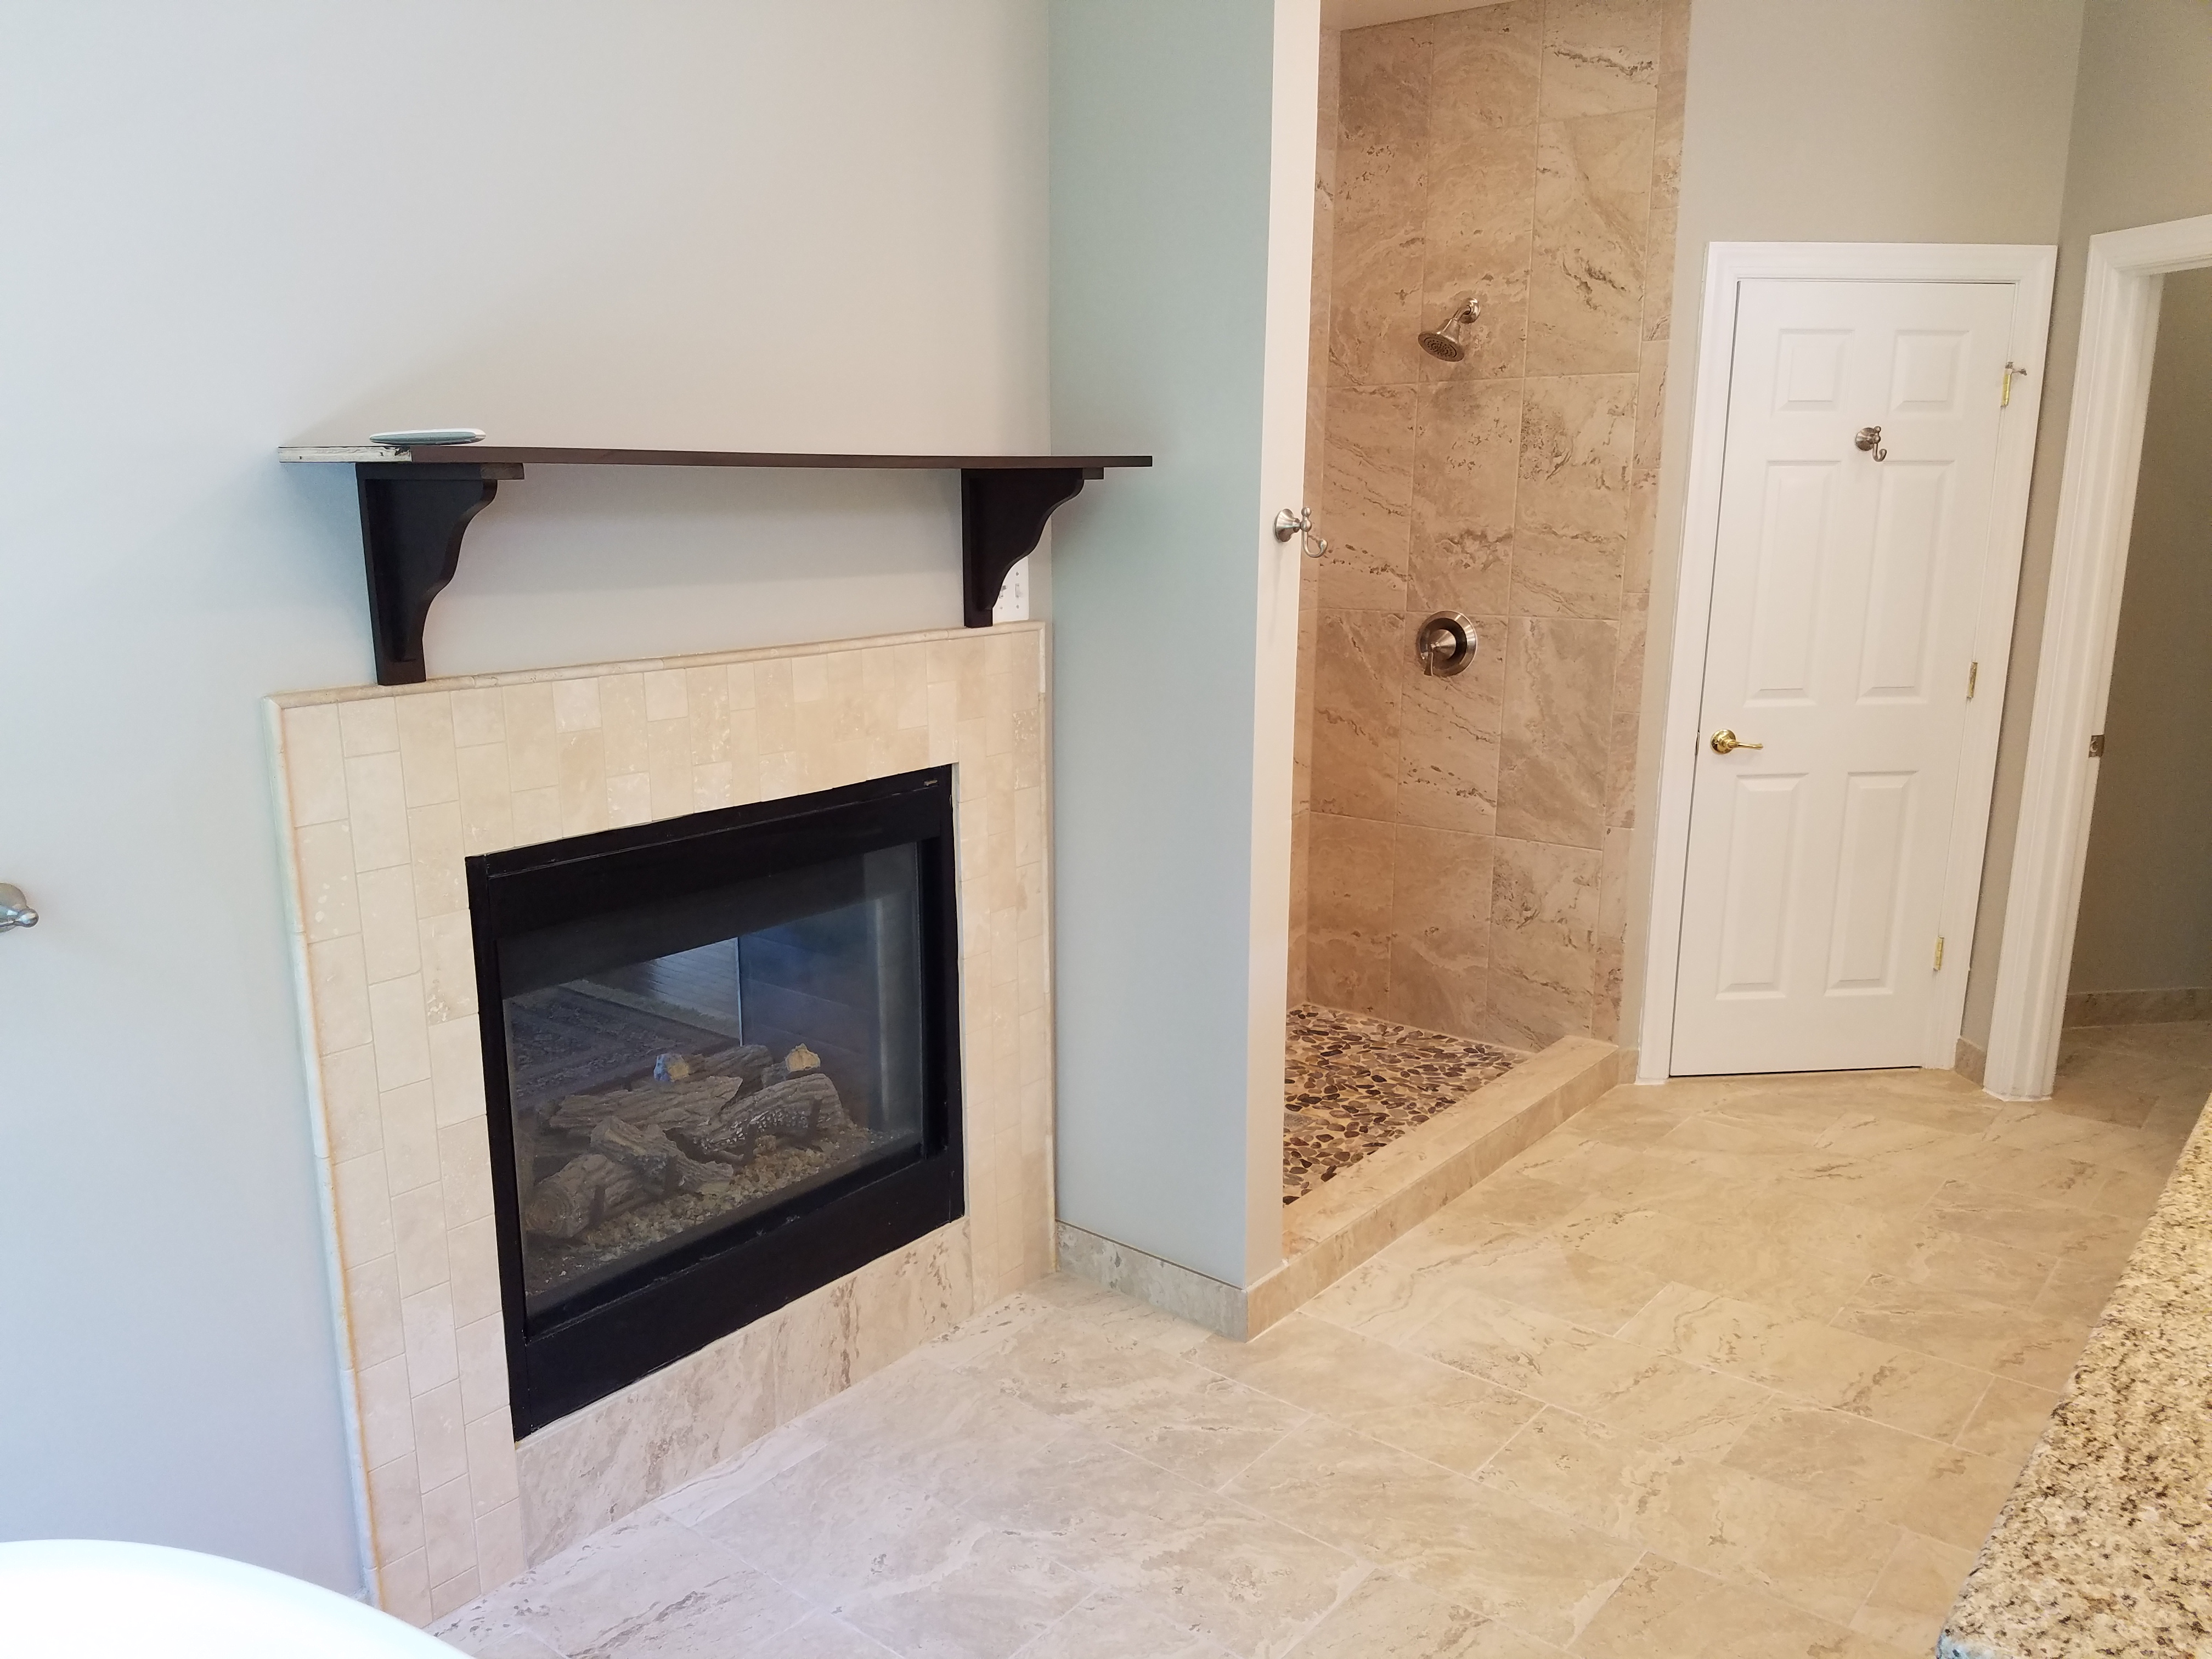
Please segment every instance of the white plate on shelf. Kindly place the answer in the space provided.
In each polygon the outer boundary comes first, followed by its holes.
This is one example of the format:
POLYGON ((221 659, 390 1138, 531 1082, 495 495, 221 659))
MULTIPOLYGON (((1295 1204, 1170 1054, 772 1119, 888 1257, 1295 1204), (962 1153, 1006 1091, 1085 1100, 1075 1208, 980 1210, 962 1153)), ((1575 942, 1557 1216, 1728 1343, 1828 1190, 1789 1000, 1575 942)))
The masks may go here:
POLYGON ((453 428, 399 430, 371 434, 369 441, 377 445, 402 447, 469 444, 477 442, 484 437, 484 430, 478 428, 453 428))

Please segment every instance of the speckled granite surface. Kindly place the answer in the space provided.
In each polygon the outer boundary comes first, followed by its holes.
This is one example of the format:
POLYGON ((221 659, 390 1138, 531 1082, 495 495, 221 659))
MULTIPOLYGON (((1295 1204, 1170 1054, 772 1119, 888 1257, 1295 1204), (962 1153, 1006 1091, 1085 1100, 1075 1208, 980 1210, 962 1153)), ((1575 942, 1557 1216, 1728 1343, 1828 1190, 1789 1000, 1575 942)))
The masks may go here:
POLYGON ((1940 1659, 2087 1659, 2087 1656, 2212 1656, 2212 1112, 2192 1134, 2102 1318, 2082 1352, 2069 1392, 2028 1461, 1951 1614, 1938 1647, 1940 1659))
POLYGON ((1307 1005, 1290 1011, 1285 1058, 1285 1141, 1284 1201, 1286 1205, 1510 1069, 1521 1054, 1467 1039, 1427 1031, 1346 1011, 1307 1005))

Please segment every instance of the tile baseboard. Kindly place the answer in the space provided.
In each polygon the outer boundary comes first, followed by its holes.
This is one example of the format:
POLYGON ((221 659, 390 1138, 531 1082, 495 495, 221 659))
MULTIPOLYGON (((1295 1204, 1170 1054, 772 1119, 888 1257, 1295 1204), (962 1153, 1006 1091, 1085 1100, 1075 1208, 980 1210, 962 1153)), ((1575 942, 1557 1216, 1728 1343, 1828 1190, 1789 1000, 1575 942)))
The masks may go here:
POLYGON ((2063 1024, 2067 1027, 2095 1026, 2189 1022, 2212 1020, 2212 988, 2172 988, 2104 991, 2068 994, 2064 1001, 2063 1024))
POLYGON ((1590 1038, 1562 1038, 1284 1209, 1285 1261, 1250 1287, 1237 1287, 1061 1221, 1057 1232, 1061 1268, 1239 1341, 1257 1336, 1633 1073, 1636 1052, 1590 1038))
POLYGON ((1056 1230, 1060 1268, 1237 1340, 1246 1337, 1246 1292, 1240 1288, 1060 1220, 1056 1230))
POLYGON ((1985 1048, 1961 1036, 1955 1043, 1954 1071, 1978 1085, 1985 1083, 1987 1056, 1985 1048))

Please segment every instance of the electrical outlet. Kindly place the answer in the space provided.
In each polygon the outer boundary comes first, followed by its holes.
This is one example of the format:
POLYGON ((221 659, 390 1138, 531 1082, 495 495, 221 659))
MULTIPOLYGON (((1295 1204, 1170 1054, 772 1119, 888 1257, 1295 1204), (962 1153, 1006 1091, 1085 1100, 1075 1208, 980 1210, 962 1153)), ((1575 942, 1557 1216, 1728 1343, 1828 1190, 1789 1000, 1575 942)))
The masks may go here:
POLYGON ((993 610, 993 622, 997 623, 1027 621, 1030 616, 1029 582, 1030 560, 1025 557, 1012 567, 1006 577, 993 610))

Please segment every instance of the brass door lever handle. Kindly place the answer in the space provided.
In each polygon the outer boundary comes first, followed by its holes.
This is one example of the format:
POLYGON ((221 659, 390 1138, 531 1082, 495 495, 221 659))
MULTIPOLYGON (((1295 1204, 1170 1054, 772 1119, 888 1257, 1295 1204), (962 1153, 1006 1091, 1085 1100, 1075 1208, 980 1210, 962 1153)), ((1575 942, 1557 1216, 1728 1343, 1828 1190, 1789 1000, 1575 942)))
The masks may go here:
POLYGON ((1764 744, 1741 740, 1732 730, 1725 727, 1714 732, 1710 739, 1710 745, 1717 754, 1726 755, 1739 748, 1754 750, 1763 749, 1764 744))

